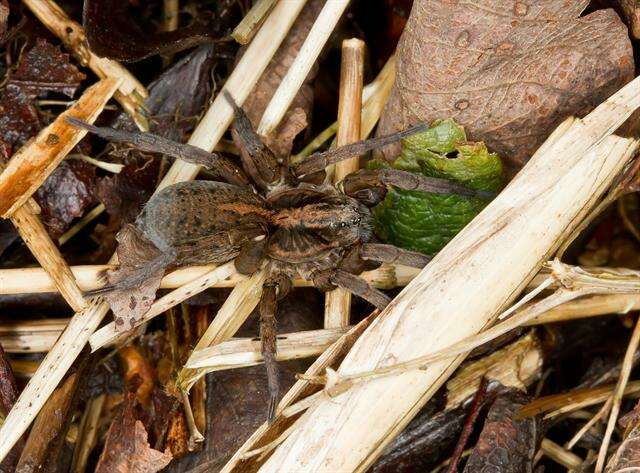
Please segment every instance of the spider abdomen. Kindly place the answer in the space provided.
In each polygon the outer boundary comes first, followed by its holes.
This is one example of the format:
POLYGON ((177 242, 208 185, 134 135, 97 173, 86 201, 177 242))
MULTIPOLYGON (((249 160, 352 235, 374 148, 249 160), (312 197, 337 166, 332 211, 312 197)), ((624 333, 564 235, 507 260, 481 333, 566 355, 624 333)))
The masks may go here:
POLYGON ((263 199, 248 189, 225 183, 210 181, 192 181, 180 183, 167 187, 152 198, 136 221, 136 226, 161 250, 175 250, 178 256, 177 264, 210 263, 220 263, 234 258, 244 242, 261 234, 265 234, 271 213, 267 208, 263 199))

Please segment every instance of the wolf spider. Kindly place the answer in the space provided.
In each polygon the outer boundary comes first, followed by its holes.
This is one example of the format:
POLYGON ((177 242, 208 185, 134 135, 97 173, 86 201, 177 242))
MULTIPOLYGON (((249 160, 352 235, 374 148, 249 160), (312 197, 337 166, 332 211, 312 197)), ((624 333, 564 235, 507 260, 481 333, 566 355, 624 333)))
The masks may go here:
POLYGON ((387 295, 369 285, 359 274, 384 262, 423 267, 430 259, 425 255, 374 241, 370 208, 384 199, 388 186, 439 193, 452 193, 485 198, 490 195, 442 180, 394 169, 360 170, 349 175, 336 187, 326 181, 326 167, 426 129, 425 123, 392 135, 358 142, 329 151, 317 153, 298 163, 276 157, 255 131, 245 113, 227 93, 235 118, 235 135, 241 147, 241 166, 225 157, 147 133, 129 132, 94 126, 72 119, 71 123, 111 141, 128 143, 142 150, 162 153, 201 165, 215 172, 226 182, 197 180, 170 185, 152 197, 134 224, 126 226, 118 236, 121 267, 110 275, 108 285, 90 294, 104 294, 113 309, 117 325, 126 329, 135 322, 135 317, 127 318, 133 309, 145 312, 153 301, 161 278, 168 269, 195 264, 221 264, 233 260, 238 272, 249 275, 264 267, 268 274, 259 304, 261 348, 265 360, 270 398, 269 419, 273 417, 279 393, 278 373, 276 363, 276 321, 277 301, 288 293, 292 278, 300 277, 313 282, 316 287, 324 291, 342 287, 382 310, 391 301, 387 295))

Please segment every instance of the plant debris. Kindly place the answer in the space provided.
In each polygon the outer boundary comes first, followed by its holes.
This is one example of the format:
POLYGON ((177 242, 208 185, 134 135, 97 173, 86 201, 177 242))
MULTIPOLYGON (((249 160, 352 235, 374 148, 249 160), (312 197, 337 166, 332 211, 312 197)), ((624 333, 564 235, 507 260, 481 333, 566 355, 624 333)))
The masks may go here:
MULTIPOLYGON (((416 0, 398 48, 396 81, 377 132, 384 134, 399 130, 418 121, 452 118, 466 129, 470 139, 480 141, 516 167, 522 166, 556 126, 570 115, 583 116, 633 77, 633 55, 626 27, 613 10, 599 10, 579 18, 590 0, 570 1, 546 0, 537 2, 486 0, 472 3, 462 2, 454 4, 440 0, 416 0)), ((398 145, 385 153, 389 161, 400 153, 398 145)))
POLYGON ((163 31, 150 34, 146 33, 129 12, 127 3, 116 0, 88 0, 84 1, 83 22, 91 50, 98 55, 126 62, 138 61, 156 54, 162 54, 175 53, 203 43, 210 42, 215 38, 216 32, 211 26, 196 24, 173 31, 163 31))
POLYGON ((151 448, 148 442, 148 435, 142 422, 135 417, 135 395, 128 394, 125 398, 121 412, 117 415, 108 431, 103 451, 95 471, 101 473, 121 472, 126 473, 154 473, 164 468, 172 460, 172 455, 167 452, 161 452, 151 448))
POLYGON ((86 76, 78 70, 76 66, 70 63, 69 54, 62 53, 60 49, 40 37, 34 46, 21 57, 16 70, 10 77, 7 86, 17 88, 30 97, 42 97, 51 92, 56 92, 72 98, 86 76))
MULTIPOLYGON (((442 265, 442 249, 477 216, 502 205, 503 212, 467 245, 479 248, 521 204, 519 195, 490 204, 566 116, 583 116, 635 77, 640 35, 638 2, 629 0, 452 1, 442 0, 308 0, 297 16, 284 11, 282 2, 267 2, 280 16, 263 18, 244 45, 237 44, 229 34, 260 0, 179 1, 51 0, 0 1, 0 164, 6 162, 104 76, 125 79, 93 125, 71 118, 67 122, 89 132, 53 170, 26 205, 60 249, 79 286, 77 307, 87 307, 75 315, 54 287, 9 220, 0 220, 0 399, 0 473, 42 471, 112 472, 257 471, 284 451, 281 444, 312 433, 291 428, 302 418, 313 418, 332 395, 337 406, 350 403, 351 380, 367 387, 368 380, 343 376, 365 334, 385 330, 390 314, 428 317, 443 304, 464 303, 472 294, 413 299, 402 314, 397 310, 408 300, 401 288, 427 268, 442 265), (332 142, 341 87, 341 42, 353 38, 365 41, 362 129, 377 136, 337 148, 332 142), (300 53, 308 59, 309 71, 289 103, 278 104, 284 119, 265 137, 256 131, 277 90, 300 53), (338 287, 350 291, 349 326, 335 327, 326 313, 324 292, 338 287), (257 59, 282 37, 279 48, 253 71, 235 68, 244 56, 257 59), (335 182, 333 164, 360 157, 360 169, 335 182), (341 20, 329 33, 323 8, 347 4, 341 20), (318 358, 318 333, 331 334, 334 343, 318 358), (91 355, 80 345, 93 333, 104 337, 91 355)), ((502 326, 503 335, 475 348, 414 416, 366 460, 370 472, 590 471, 601 462, 610 473, 640 467, 640 418, 638 353, 620 365, 640 301, 637 291, 640 265, 640 160, 631 161, 558 262, 543 268, 525 288, 511 288, 522 305, 502 326), (579 294, 585 279, 603 289, 560 304, 535 318, 521 318, 547 303, 579 294), (622 372, 630 375, 614 404, 612 396, 622 372), (604 442, 610 407, 615 406, 604 442)), ((362 439, 353 435, 352 452, 334 442, 330 450, 354 456, 386 417, 373 397, 363 414, 362 439)), ((467 330, 480 307, 451 312, 451 330, 467 330)), ((414 364, 390 358, 371 371, 413 370, 414 364)), ((435 327, 399 358, 444 334, 435 327)), ((456 270, 472 280, 488 259, 456 270)), ((542 194, 526 203, 543 212, 549 203, 542 194)), ((452 281, 447 269, 436 276, 445 294, 452 281)), ((638 116, 633 116, 617 134, 637 132, 638 116)), ((528 220, 512 234, 516 246, 526 237, 528 220)), ((362 354, 365 361, 387 347, 385 341, 362 354)), ((573 161, 574 156, 558 156, 557 167, 573 161)), ((554 186, 547 192, 574 204, 554 186)), ((315 445, 302 437, 300 445, 312 452, 315 445)))

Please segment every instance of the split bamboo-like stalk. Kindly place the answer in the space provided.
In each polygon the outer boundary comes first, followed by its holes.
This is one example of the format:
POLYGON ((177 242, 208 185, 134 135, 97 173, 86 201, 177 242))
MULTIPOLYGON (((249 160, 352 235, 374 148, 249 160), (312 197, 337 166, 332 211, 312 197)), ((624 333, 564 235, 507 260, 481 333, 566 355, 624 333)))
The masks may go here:
POLYGON ((99 423, 103 408, 106 398, 106 394, 101 394, 89 400, 80 423, 80 428, 79 437, 75 445, 73 458, 71 468, 71 473, 84 473, 88 462, 89 456, 96 443, 98 437, 99 423))
POLYGON ((361 124, 361 133, 360 138, 364 139, 368 137, 377 123, 380 117, 390 95, 392 87, 395 81, 395 70, 396 60, 394 54, 389 59, 374 81, 370 85, 372 91, 370 95, 363 94, 364 104, 362 109, 361 124))
POLYGON ((23 322, 9 322, 0 324, 0 344, 6 353, 30 353, 45 352, 49 351, 68 323, 69 319, 44 319, 42 320, 23 322))
POLYGON ((636 310, 640 310, 640 294, 600 294, 585 297, 562 304, 546 312, 524 325, 537 325, 556 322, 603 315, 608 314, 625 314, 636 310))
MULTIPOLYGON (((543 352, 538 339, 534 333, 530 333, 486 357, 465 364, 446 385, 447 410, 457 409, 466 400, 472 397, 483 378, 492 381, 496 381, 503 385, 522 389, 532 383, 540 376, 543 363, 543 352)), ((248 452, 260 450, 269 444, 269 440, 280 436, 287 426, 277 419, 273 425, 262 424, 256 431, 231 458, 221 471, 227 473, 234 471, 256 471, 260 462, 258 457, 250 458, 248 452)), ((309 386, 301 379, 287 394, 279 406, 279 415, 291 417, 313 405, 323 393, 309 394, 309 386), (301 400, 302 395, 308 396, 301 400)), ((305 376, 320 371, 347 350, 372 319, 364 320, 365 326, 356 326, 328 350, 306 371, 305 376), (351 337, 350 343, 344 340, 351 337)))
POLYGON ((66 117, 73 116, 93 123, 117 88, 119 81, 114 79, 105 79, 87 89, 75 105, 58 117, 55 121, 40 132, 37 137, 15 153, 0 176, 0 211, 4 218, 10 218, 23 240, 42 267, 48 274, 63 297, 76 312, 85 307, 85 300, 70 269, 35 212, 37 205, 31 197, 37 189, 86 133, 66 123, 66 117))
POLYGON ((162 27, 163 31, 173 31, 177 30, 179 22, 179 0, 163 0, 163 22, 162 27))
POLYGON ((260 135, 267 136, 275 130, 281 121, 324 46, 348 4, 350 0, 334 0, 326 2, 313 25, 299 52, 265 110, 257 130, 260 135))
MULTIPOLYGON (((373 81, 363 88, 361 120, 361 128, 360 139, 364 140, 369 136, 379 119, 390 94, 395 78, 395 56, 391 56, 380 72, 373 81)), ((293 163, 297 163, 314 152, 334 135, 337 131, 337 121, 330 125, 318 135, 299 152, 291 158, 293 163)))
MULTIPOLYGON (((231 294, 221 309, 205 334, 196 345, 196 350, 213 344, 222 342, 233 335, 258 303, 261 290, 255 287, 259 282, 260 286, 264 281, 264 273, 260 271, 260 276, 238 279, 231 294), (233 308, 244 314, 233 321, 233 308), (250 300, 253 306, 249 306, 250 300)), ((211 270, 185 284, 179 285, 177 289, 157 300, 143 317, 135 323, 136 327, 146 323, 166 310, 209 287, 221 287, 220 282, 229 280, 230 275, 237 274, 232 262, 211 270)), ((90 337, 89 341, 94 351, 104 346, 122 339, 122 333, 117 330, 113 321, 96 332, 90 337)))
MULTIPOLYGON (((259 79, 287 34, 307 0, 279 0, 246 50, 225 83, 223 89, 229 92, 240 106, 243 103, 259 79)), ((220 140, 233 120, 233 110, 221 90, 193 133, 188 143, 206 150, 211 151, 220 140)), ((160 184, 159 189, 174 183, 194 179, 200 169, 199 165, 177 161, 171 168, 160 184)))
MULTIPOLYGON (((133 328, 138 327, 146 323, 150 320, 187 299, 211 286, 215 282, 227 278, 234 270, 233 262, 229 262, 212 270, 200 277, 189 282, 175 289, 171 292, 156 300, 142 318, 136 321, 133 328)), ((93 351, 94 351, 108 344, 116 342, 127 338, 128 333, 123 333, 117 330, 114 322, 111 322, 94 333, 90 336, 89 341, 93 351)), ((245 282, 239 284, 246 284, 245 282)))
MULTIPOLYGON (((363 78, 365 45, 363 41, 354 38, 343 41, 338 113, 337 145, 342 146, 360 140, 360 123, 362 104, 363 78)), ((325 299, 324 328, 333 328, 347 326, 350 321, 351 293, 344 289, 338 288, 326 293, 325 299)), ((333 171, 333 179, 334 185, 359 168, 359 156, 335 164, 333 171)))
MULTIPOLYGON (((30 294, 52 292, 57 290, 55 283, 49 274, 41 268, 19 268, 17 269, 0 269, 0 294, 30 294)), ((382 289, 389 289, 405 285, 419 273, 417 269, 399 265, 384 264, 380 268, 362 273, 362 277, 372 286, 382 289)), ((71 271, 80 288, 84 291, 88 291, 100 288, 105 282, 103 275, 107 269, 112 269, 114 265, 81 265, 71 267, 71 271)), ((162 279, 160 287, 164 289, 174 289, 184 285, 198 278, 215 269, 215 265, 205 265, 182 268, 168 274, 162 279)), ((213 284, 211 288, 231 288, 248 278, 234 270, 228 277, 213 284)), ((312 283, 303 279, 295 279, 293 283, 295 287, 311 287, 312 283)))
MULTIPOLYGON (((440 350, 478 332, 494 321, 498 314, 513 301, 562 241, 597 202, 637 149, 638 143, 633 140, 610 136, 640 104, 640 79, 635 79, 582 120, 575 120, 562 136, 553 136, 510 183, 466 228, 462 230, 398 296, 356 342, 338 370, 341 375, 354 374, 409 360, 440 350)), ((262 466, 261 471, 364 471, 459 365, 464 354, 431 364, 421 370, 413 370, 360 383, 332 399, 322 400, 300 418, 291 434, 262 466)))
POLYGON ((148 95, 146 88, 124 67, 116 61, 110 59, 98 57, 90 51, 83 27, 69 18, 63 10, 52 0, 23 0, 23 2, 40 21, 55 35, 61 40, 66 47, 82 65, 87 66, 101 79, 110 78, 120 81, 117 92, 115 92, 114 97, 131 117, 140 129, 144 131, 148 130, 148 123, 143 110, 143 101, 148 95))
POLYGON ((239 44, 244 45, 248 44, 265 18, 274 6, 277 0, 257 0, 249 11, 232 32, 231 35, 239 44))
POLYGON ((86 135, 87 131, 71 125, 66 122, 67 117, 74 117, 90 123, 94 122, 118 87, 121 80, 108 78, 101 81, 87 89, 76 103, 70 108, 58 116, 54 122, 39 132, 35 138, 16 152, 8 162, 6 168, 0 175, 0 215, 4 218, 10 218, 37 190, 40 186, 81 139, 86 135))
MULTIPOLYGON (((265 270, 260 270, 246 280, 238 284, 227 298, 209 326, 194 348, 194 352, 207 347, 218 344, 232 337, 246 320, 258 303, 261 297, 263 284, 266 280, 267 274, 265 270)), ((206 374, 206 370, 186 368, 191 361, 192 354, 178 375, 176 384, 184 391, 188 391, 193 384, 202 376, 206 374)))
MULTIPOLYGON (((193 352, 185 366, 192 369, 204 368, 209 372, 251 366, 262 363, 264 359, 261 352, 260 340, 249 338, 241 338, 227 341, 213 346, 200 349, 193 352)), ((307 358, 319 355, 328 347, 342 336, 350 327, 342 327, 298 332, 278 335, 277 344, 277 361, 284 361, 302 358, 307 358)))
MULTIPOLYGON (((306 380, 300 378, 283 397, 278 405, 274 422, 262 424, 232 457, 222 469, 220 473, 228 473, 238 468, 242 471, 254 471, 251 467, 247 468, 245 455, 250 451, 263 447, 278 437, 292 423, 285 414, 287 409, 304 401, 303 397, 308 393, 309 389, 314 387, 306 380)), ((360 322, 343 335, 317 358, 307 370, 305 374, 314 375, 331 366, 350 349, 355 341, 371 323, 377 315, 377 311, 360 322)))
MULTIPOLYGON (((81 312, 75 314, 60 338, 39 366, 38 370, 22 392, 0 429, 0 461, 5 457, 18 439, 22 436, 49 396, 63 377, 109 310, 109 305, 100 299, 96 299, 81 312)), ((238 102, 242 103, 253 87, 280 45, 304 4, 306 0, 298 0, 292 3, 286 0, 280 0, 267 19, 228 79, 224 88, 233 94, 238 102)), ((233 111, 223 96, 219 94, 202 119, 188 143, 210 152, 225 132, 233 117, 233 111)), ((159 189, 176 182, 193 179, 197 174, 200 167, 177 160, 172 166, 159 187, 159 189)), ((62 12, 54 12, 59 16, 62 12)))
MULTIPOLYGON (((623 314, 640 309, 640 295, 632 294, 604 294, 584 297, 575 301, 566 302, 548 311, 524 325, 537 325, 612 314, 623 314)), ((45 319, 45 320, 12 324, 10 323, 0 324, 0 343, 7 353, 33 353, 49 351, 71 319, 45 319)), ((209 366, 218 366, 216 351, 213 351, 209 360, 209 366)), ((236 347, 239 353, 244 352, 243 346, 233 343, 228 347, 236 347)), ((258 349, 252 356, 261 357, 261 353, 258 349)), ((184 284, 175 284, 164 288, 175 288, 184 284)), ((232 277, 222 282, 234 281, 232 277)), ((210 287, 221 287, 218 283, 210 287)), ((232 350, 226 354, 231 356, 232 350)), ((243 356, 249 356, 247 351, 243 356)), ((240 282, 235 280, 234 285, 240 282)))
POLYGON ((28 199, 26 204, 16 210, 11 219, 22 239, 38 262, 50 277, 56 288, 74 311, 82 310, 86 303, 69 267, 55 244, 51 239, 40 219, 33 211, 34 200, 28 199))

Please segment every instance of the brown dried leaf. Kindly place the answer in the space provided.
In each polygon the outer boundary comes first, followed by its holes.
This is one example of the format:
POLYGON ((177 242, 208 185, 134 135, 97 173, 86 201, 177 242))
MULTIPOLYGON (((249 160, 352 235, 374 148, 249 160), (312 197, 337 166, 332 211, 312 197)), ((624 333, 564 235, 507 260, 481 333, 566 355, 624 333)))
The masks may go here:
POLYGON ((96 473, 151 473, 156 472, 168 465, 172 458, 170 453, 157 451, 149 446, 147 433, 142 422, 134 417, 134 404, 133 395, 129 395, 125 400, 123 409, 114 420, 109 429, 102 454, 96 469, 96 473))
MULTIPOLYGON (((555 127, 569 115, 581 115, 589 111, 634 77, 634 65, 632 51, 626 28, 613 10, 601 10, 579 18, 590 0, 540 0, 535 2, 494 0, 480 0, 473 2, 456 2, 441 0, 416 0, 410 17, 398 47, 396 81, 379 126, 378 134, 386 134, 403 129, 416 122, 452 118, 466 129, 470 140, 486 142, 488 147, 518 166, 522 165, 555 127)), ((398 146, 385 150, 385 157, 392 160, 399 152, 398 146)))
MULTIPOLYGON (((302 11, 283 42, 257 83, 252 92, 244 102, 243 107, 254 127, 257 127, 268 104, 299 51, 324 3, 322 0, 310 0, 302 11)), ((307 127, 313 102, 313 90, 311 84, 317 72, 317 67, 314 66, 294 99, 277 130, 267 140, 267 145, 279 156, 287 156, 290 152, 295 138, 301 131, 307 127)))
POLYGON ((42 210, 41 218, 53 238, 59 237, 69 226, 74 219, 83 215, 85 211, 97 202, 96 193, 96 180, 95 167, 83 161, 75 159, 69 159, 61 163, 38 190, 36 194, 36 199, 42 210))
POLYGON ((622 471, 638 471, 640 468, 640 425, 637 424, 631 431, 620 445, 613 456, 610 459, 605 470, 605 473, 612 473, 622 471))
POLYGON ((76 66, 69 62, 69 55, 61 52, 60 48, 39 37, 35 45, 21 57, 15 73, 11 75, 8 84, 18 88, 28 95, 33 96, 40 96, 49 92, 57 92, 72 97, 82 81, 86 76, 79 71, 76 66))
POLYGON ((134 325, 149 309, 155 299, 155 294, 160 285, 162 277, 167 266, 164 262, 166 256, 149 241, 133 225, 128 224, 120 232, 117 237, 119 243, 117 253, 120 264, 118 268, 107 273, 109 285, 115 285, 124 281, 128 281, 126 287, 109 291, 104 296, 114 314, 115 323, 117 331, 126 331, 131 329, 134 325))

